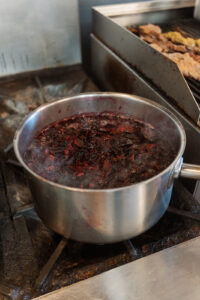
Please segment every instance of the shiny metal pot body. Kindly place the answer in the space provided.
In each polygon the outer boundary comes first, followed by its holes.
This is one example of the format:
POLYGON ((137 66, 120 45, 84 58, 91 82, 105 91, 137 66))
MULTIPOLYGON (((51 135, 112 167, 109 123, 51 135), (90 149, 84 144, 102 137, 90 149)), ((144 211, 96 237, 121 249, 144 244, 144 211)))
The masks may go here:
POLYGON ((155 224, 162 216, 165 212, 169 204, 173 185, 173 178, 180 174, 191 177, 200 178, 198 165, 195 170, 191 165, 182 165, 181 159, 186 143, 184 130, 180 122, 170 112, 158 105, 148 100, 135 96, 116 93, 96 93, 94 94, 84 94, 70 98, 65 99, 49 104, 41 106, 27 117, 17 132, 14 141, 14 148, 18 159, 24 167, 26 169, 32 193, 36 206, 37 212, 47 226, 56 232, 68 238, 79 241, 93 243, 110 243, 125 240, 138 235, 145 231, 155 224), (171 165, 158 175, 148 180, 130 186, 119 188, 96 190, 83 189, 64 186, 51 182, 39 176, 29 169, 23 160, 23 153, 33 137, 38 131, 48 124, 55 121, 74 114, 86 112, 100 112, 103 111, 111 111, 128 113, 139 119, 143 120, 159 128, 162 133, 163 138, 168 140, 177 152, 177 156, 171 165))

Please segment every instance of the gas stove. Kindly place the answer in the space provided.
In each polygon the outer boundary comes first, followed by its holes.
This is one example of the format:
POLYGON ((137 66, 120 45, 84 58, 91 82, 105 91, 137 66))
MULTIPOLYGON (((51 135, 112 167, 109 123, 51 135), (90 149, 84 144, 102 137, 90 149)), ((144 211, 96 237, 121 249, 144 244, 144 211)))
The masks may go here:
POLYGON ((67 240, 48 229, 42 222, 36 213, 24 172, 14 155, 12 147, 12 141, 15 130, 23 118, 31 111, 41 104, 83 92, 95 92, 99 89, 85 73, 80 65, 70 67, 38 72, 1 79, 0 84, 1 93, 0 110, 0 136, 1 140, 0 151, 1 155, 0 174, 1 195, 0 208, 0 299, 31 299, 83 280, 151 254, 193 238, 200 235, 200 206, 180 180, 175 183, 171 205, 162 219, 152 229, 133 239, 116 244, 100 245, 93 245, 67 240))

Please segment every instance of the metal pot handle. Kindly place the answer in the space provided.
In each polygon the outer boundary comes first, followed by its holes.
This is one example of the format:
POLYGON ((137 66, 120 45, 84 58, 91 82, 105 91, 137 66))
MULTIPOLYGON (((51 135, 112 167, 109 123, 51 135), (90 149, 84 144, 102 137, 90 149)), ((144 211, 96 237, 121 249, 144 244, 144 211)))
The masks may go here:
POLYGON ((190 164, 183 163, 181 166, 179 174, 180 177, 183 177, 193 179, 200 180, 200 165, 190 164))
POLYGON ((200 165, 193 164, 189 164, 183 163, 183 158, 181 157, 176 164, 174 169, 169 179, 168 186, 169 188, 173 183, 174 179, 176 179, 180 177, 188 178, 193 179, 200 180, 200 165))
POLYGON ((177 162, 173 172, 172 176, 170 177, 169 184, 171 184, 174 178, 182 177, 187 178, 193 179, 200 180, 200 165, 193 164, 189 164, 183 163, 183 159, 182 156, 178 162, 177 162))

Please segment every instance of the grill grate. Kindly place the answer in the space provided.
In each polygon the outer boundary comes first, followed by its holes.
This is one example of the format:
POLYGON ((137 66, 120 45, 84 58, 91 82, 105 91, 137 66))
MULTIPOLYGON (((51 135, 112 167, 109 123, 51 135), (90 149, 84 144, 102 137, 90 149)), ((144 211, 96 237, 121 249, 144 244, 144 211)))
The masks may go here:
POLYGON ((184 19, 174 20, 169 23, 165 24, 161 24, 160 26, 164 32, 169 31, 182 31, 188 35, 186 36, 192 37, 196 39, 200 38, 200 22, 196 20, 191 18, 186 18, 188 19, 184 19))
POLYGON ((198 102, 200 105, 200 82, 191 78, 186 78, 188 84, 195 98, 198 102))

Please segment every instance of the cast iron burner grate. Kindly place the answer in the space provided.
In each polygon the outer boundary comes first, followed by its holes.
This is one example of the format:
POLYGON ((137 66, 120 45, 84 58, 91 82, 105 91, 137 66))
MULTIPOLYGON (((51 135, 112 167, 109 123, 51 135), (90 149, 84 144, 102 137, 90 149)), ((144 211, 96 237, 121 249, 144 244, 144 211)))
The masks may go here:
MULTIPOLYGON (((174 245, 189 239, 200 235, 200 228, 199 215, 200 209, 199 204, 195 202, 190 193, 184 188, 180 182, 177 182, 174 191, 174 196, 172 200, 172 206, 159 223, 150 230, 140 236, 128 241, 109 245, 91 245, 67 240, 47 229, 38 217, 30 203, 28 208, 24 210, 23 206, 15 213, 14 204, 11 200, 12 193, 11 186, 16 184, 21 176, 23 179, 23 170, 18 167, 10 165, 8 170, 2 163, 1 172, 1 185, 5 189, 1 196, 4 201, 4 213, 1 217, 0 221, 1 242, 0 247, 1 251, 0 262, 1 266, 0 277, 0 292, 5 294, 5 290, 10 293, 12 299, 29 299, 60 288, 96 275, 108 270, 174 245)), ((26 184, 24 177, 24 189, 26 184)))
MULTIPOLYGON (((189 19, 185 19, 175 20, 170 23, 160 25, 161 29, 162 27, 163 32, 172 31, 177 31, 185 33, 190 37, 197 39, 199 39, 200 37, 200 22, 192 18, 187 18, 189 19)), ((188 78, 186 77, 187 82, 195 98, 200 105, 200 81, 194 80, 196 79, 188 78)))
POLYGON ((176 182, 170 209, 164 216, 157 225, 147 232, 131 240, 115 244, 103 245, 92 245, 66 240, 45 227, 35 212, 30 192, 24 171, 16 160, 12 148, 12 138, 18 123, 28 112, 44 102, 54 101, 59 98, 87 91, 98 91, 79 66, 68 69, 54 70, 19 78, 0 81, 0 137, 1 141, 0 148, 0 299, 30 299, 35 297, 88 278, 129 262, 200 235, 200 224, 199 220, 200 206, 180 182, 176 182))

